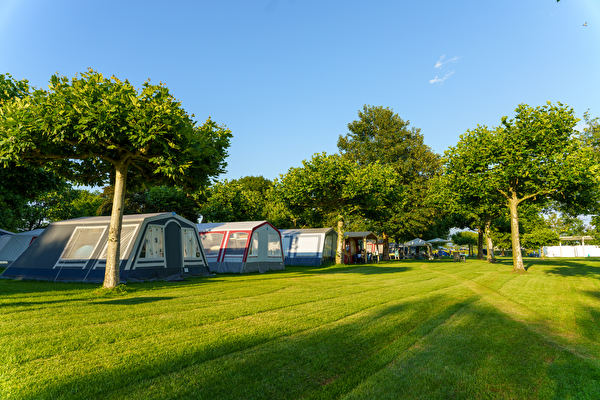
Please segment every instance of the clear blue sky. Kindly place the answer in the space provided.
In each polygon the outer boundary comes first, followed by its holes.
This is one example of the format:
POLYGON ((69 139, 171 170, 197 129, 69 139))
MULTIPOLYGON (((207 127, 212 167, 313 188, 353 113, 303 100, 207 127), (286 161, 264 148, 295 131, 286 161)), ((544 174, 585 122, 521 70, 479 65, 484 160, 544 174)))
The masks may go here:
POLYGON ((291 0, 151 1, 0 0, 0 73, 9 73, 18 79, 28 79, 33 86, 45 88, 52 73, 70 77, 89 68, 127 80, 138 87, 147 79, 164 83, 200 123, 210 115, 217 123, 227 125, 234 135, 229 152, 228 173, 220 178, 233 179, 248 175, 261 175, 272 180, 317 152, 337 153, 337 136, 347 134, 347 124, 357 118, 357 112, 365 104, 389 107, 414 126, 420 128, 426 143, 439 154, 457 143, 461 134, 479 125, 497 126, 504 115, 511 117, 520 102, 534 106, 560 101, 574 108, 580 118, 588 108, 593 116, 600 116, 600 0, 526 0, 336 1, 291 0))

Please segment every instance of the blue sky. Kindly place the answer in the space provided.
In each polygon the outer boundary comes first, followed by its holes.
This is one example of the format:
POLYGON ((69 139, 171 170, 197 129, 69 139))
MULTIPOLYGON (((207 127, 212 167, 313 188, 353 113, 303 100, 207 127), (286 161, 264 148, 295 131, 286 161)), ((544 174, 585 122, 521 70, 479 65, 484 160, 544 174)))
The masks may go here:
POLYGON ((209 116, 230 128, 234 136, 229 150, 228 173, 219 178, 233 179, 248 175, 261 175, 272 180, 317 152, 337 153, 337 137, 347 134, 347 124, 356 119, 364 104, 389 107, 421 131, 427 144, 439 154, 457 143, 461 134, 479 125, 497 126, 504 115, 511 117, 520 102, 536 106, 559 101, 573 107, 580 119, 588 108, 593 116, 600 116, 600 0, 568 0, 436 1, 318 1, 308 0, 134 1, 0 0, 0 73, 9 73, 18 79, 28 79, 33 86, 45 88, 52 73, 70 77, 89 68, 127 80, 138 87, 146 80, 164 83, 200 123, 209 116))

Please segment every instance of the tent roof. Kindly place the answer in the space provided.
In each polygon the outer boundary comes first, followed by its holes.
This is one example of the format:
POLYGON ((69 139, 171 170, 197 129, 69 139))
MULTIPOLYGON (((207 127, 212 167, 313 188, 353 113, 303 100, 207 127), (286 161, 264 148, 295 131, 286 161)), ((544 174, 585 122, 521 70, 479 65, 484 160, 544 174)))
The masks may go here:
POLYGON ((12 235, 15 236, 38 236, 46 229, 40 228, 42 229, 37 229, 29 231, 22 232, 14 234, 12 235))
POLYGON ((0 236, 5 235, 12 235, 15 233, 6 230, 0 229, 0 236))
POLYGON ((434 238, 436 239, 432 239, 425 242, 430 243, 436 244, 439 243, 446 243, 451 241, 449 240, 438 238, 434 238))
POLYGON ((428 243, 422 239, 418 238, 416 238, 408 242, 404 243, 404 246, 410 247, 425 246, 429 244, 430 243, 428 243))
MULTIPOLYGON (((59 225, 82 224, 89 223, 110 223, 111 216, 95 216, 91 217, 84 217, 78 218, 55 222, 52 224, 59 225)), ((165 212, 163 213, 134 214, 130 215, 123 215, 123 222, 126 223, 137 222, 141 222, 149 218, 161 216, 170 216, 174 214, 169 212, 165 212)))
POLYGON ((335 230, 332 228, 308 228, 304 229, 280 229, 281 234, 284 235, 309 234, 313 234, 320 233, 326 234, 335 230))
POLYGON ((364 231, 362 232, 346 232, 344 233, 344 237, 350 237, 361 238, 372 239, 377 240, 377 237, 373 232, 369 231, 364 231))
POLYGON ((264 224, 272 225, 267 221, 245 221, 241 222, 236 222, 214 223, 205 223, 195 224, 200 232, 204 232, 226 230, 251 230, 264 224))

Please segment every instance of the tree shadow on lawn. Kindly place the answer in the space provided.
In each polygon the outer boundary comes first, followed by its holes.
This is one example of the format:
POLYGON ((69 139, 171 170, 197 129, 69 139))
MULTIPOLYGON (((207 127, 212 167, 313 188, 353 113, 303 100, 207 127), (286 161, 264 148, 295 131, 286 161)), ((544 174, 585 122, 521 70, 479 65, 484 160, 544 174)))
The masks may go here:
POLYGON ((581 258, 581 260, 571 259, 555 259, 551 260, 545 259, 528 260, 528 268, 535 266, 539 266, 543 272, 550 274, 555 274, 565 276, 578 276, 585 277, 600 278, 600 265, 597 258, 581 258))
POLYGON ((146 398, 217 398, 221 399, 296 398, 337 398, 347 395, 351 398, 426 398, 431 399, 466 398, 600 398, 600 368, 597 364, 581 359, 551 343, 486 303, 477 302, 478 296, 455 298, 432 294, 415 301, 404 301, 391 305, 382 305, 312 329, 275 337, 268 333, 231 337, 224 334, 218 345, 203 347, 201 341, 186 348, 150 349, 146 351, 163 353, 146 358, 141 354, 131 363, 115 362, 109 368, 78 376, 71 376, 66 383, 59 377, 36 387, 37 398, 89 398, 93 397, 146 398))
POLYGON ((104 300, 96 301, 91 304, 102 304, 125 305, 131 305, 142 304, 175 299, 175 297, 162 296, 164 297, 132 297, 116 299, 104 300))
POLYGON ((348 273, 368 275, 396 273, 405 272, 414 269, 413 267, 401 266, 403 267, 396 266, 373 264, 344 264, 337 267, 328 267, 326 270, 321 267, 303 267, 303 269, 296 270, 295 272, 299 272, 303 274, 307 274, 318 275, 348 273))
MULTIPOLYGON (((103 287, 98 283, 80 282, 73 282, 69 283, 34 280, 22 280, 0 279, 0 294, 4 296, 9 295, 26 295, 29 297, 38 297, 52 295, 60 295, 64 292, 65 296, 69 296, 74 298, 66 298, 55 302, 88 300, 98 296, 92 292, 103 287), (89 297, 81 297, 89 294, 89 297)), ((129 296, 143 293, 150 290, 193 286, 202 285, 223 281, 216 276, 207 276, 205 277, 193 277, 185 280, 173 282, 165 281, 131 282, 124 283, 127 288, 127 293, 119 293, 114 295, 121 296, 129 296)), ((8 305, 16 303, 9 303, 8 305)))
POLYGON ((594 307, 587 305, 582 307, 582 313, 578 313, 577 322, 578 327, 582 330, 584 336, 590 340, 597 343, 600 339, 600 290, 592 290, 590 291, 581 291, 586 295, 592 298, 598 305, 598 307, 594 307))

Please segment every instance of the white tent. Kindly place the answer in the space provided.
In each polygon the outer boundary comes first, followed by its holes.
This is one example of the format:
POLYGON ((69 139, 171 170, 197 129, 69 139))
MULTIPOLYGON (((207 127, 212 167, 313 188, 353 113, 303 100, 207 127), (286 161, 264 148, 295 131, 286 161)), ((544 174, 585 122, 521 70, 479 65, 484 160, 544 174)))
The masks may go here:
POLYGON ((0 267, 5 267, 9 265, 21 255, 27 248, 45 229, 37 229, 30 231, 24 232, 11 235, 0 250, 0 267))
POLYGON ((282 249, 280 231, 267 221, 247 221, 245 222, 211 223, 199 223, 197 227, 211 272, 230 273, 265 272, 269 270, 284 270, 284 257, 282 249))
POLYGON ((283 248, 285 259, 285 265, 319 266, 326 262, 330 262, 335 261, 337 239, 337 234, 333 228, 315 228, 311 229, 284 229, 280 230, 282 238, 283 248))

